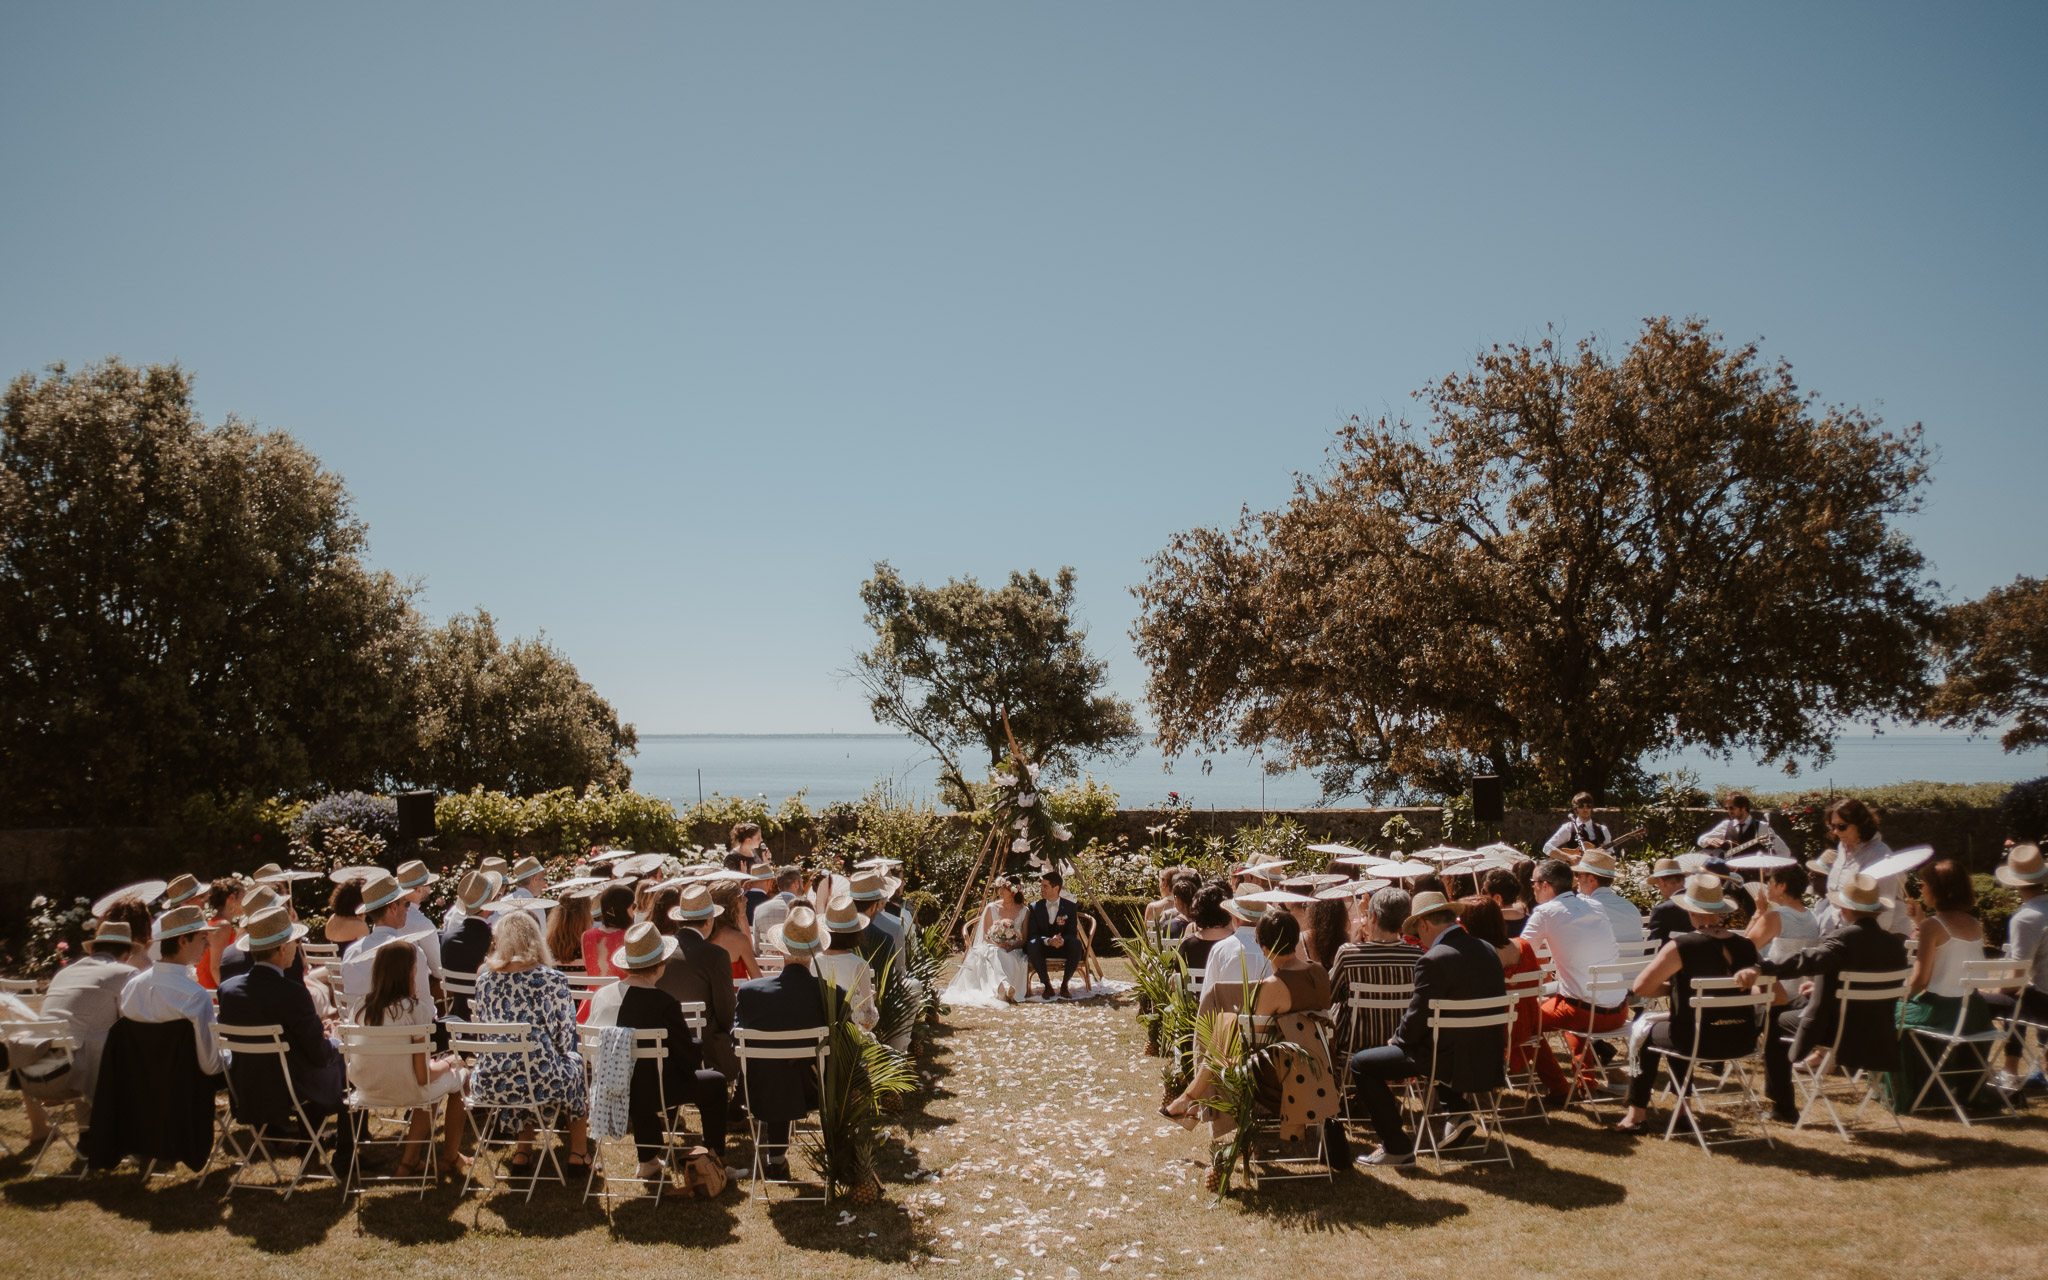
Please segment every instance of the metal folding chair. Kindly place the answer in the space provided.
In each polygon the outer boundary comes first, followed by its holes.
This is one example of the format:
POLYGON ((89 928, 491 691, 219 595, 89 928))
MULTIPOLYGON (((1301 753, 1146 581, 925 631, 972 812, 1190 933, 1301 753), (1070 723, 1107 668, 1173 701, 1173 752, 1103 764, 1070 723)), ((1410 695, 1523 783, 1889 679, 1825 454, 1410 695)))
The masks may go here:
MULTIPOLYGON (((1564 1107, 1582 1099, 1597 1119, 1598 1112, 1597 1095, 1590 1078, 1595 1072, 1602 1072, 1593 1044, 1603 1041, 1625 1046, 1630 1032, 1630 1014, 1616 1027, 1604 1030, 1593 1030, 1594 1012, 1588 1009, 1585 1026, 1556 1030, 1563 1041, 1571 1068, 1564 1107), (1582 1041, 1581 1051, 1573 1052, 1571 1043, 1572 1036, 1582 1041)), ((1589 970, 1588 1003, 1601 1008, 1625 1007, 1635 978, 1648 964, 1647 958, 1592 965, 1589 970)))
POLYGON ((466 1119, 474 1145, 474 1157, 461 1189, 465 1195, 476 1185, 478 1169, 487 1168, 494 1188, 511 1180, 500 1175, 504 1158, 518 1147, 517 1127, 509 1136, 498 1133, 502 1121, 507 1115, 534 1116, 536 1132, 532 1166, 526 1173, 528 1202, 542 1178, 566 1186, 566 1180, 556 1151, 561 1109, 557 1103, 540 1101, 529 1088, 525 1096, 506 1100, 481 1101, 476 1094, 476 1059, 487 1054, 527 1058, 539 1052, 529 1023, 482 1023, 451 1020, 443 1024, 448 1033, 450 1049, 471 1062, 472 1070, 465 1098, 466 1119), (554 1170, 551 1177, 544 1172, 550 1166, 554 1170))
POLYGON ((443 970, 441 974, 442 997, 440 1004, 442 1014, 446 1016, 453 1010, 455 997, 460 996, 473 1001, 479 974, 473 971, 443 970))
MULTIPOLYGON (((1896 1021, 1896 1004, 1908 995, 1912 968, 1891 971, 1845 971, 1837 975, 1835 997, 1839 1003, 1835 1036, 1820 1062, 1810 1070, 1797 1058, 1791 1064, 1795 1088, 1803 1098, 1794 1130, 1803 1128, 1816 1103, 1824 1107, 1841 1137, 1846 1141, 1852 1137, 1826 1090, 1827 1078, 1834 1072, 1851 1010, 1859 1004, 1888 1003, 1894 1007, 1888 1012, 1891 1020, 1896 1021)), ((1848 1075, 1851 1088, 1862 1086, 1862 1096, 1849 1123, 1859 1123, 1864 1111, 1876 1098, 1878 1079, 1866 1070, 1859 1069, 1848 1075)), ((1896 1111, 1890 1111, 1898 1131, 1905 1131, 1896 1111)))
MULTIPOLYGON (((1994 1027, 1974 1034, 1965 1031, 1973 1000, 1983 994, 2025 984, 2029 968, 2019 961, 2001 959, 1965 961, 1963 979, 1965 992, 1955 1025, 1946 1031, 1928 1027, 1908 1027, 1914 1048, 1931 1072, 1906 1110, 1919 1111, 1930 1090, 1938 1085, 1958 1120, 1967 1128, 1972 1120, 1948 1080, 1950 1074, 1983 1078, 1989 1074, 1994 1046, 2001 1046, 2006 1033, 1994 1027), (1975 1048, 1976 1065, 1959 1072, 1950 1072, 1948 1065, 1952 1056, 1961 1048, 1975 1048), (1940 1045, 1939 1057, 1929 1058, 1928 1045, 1940 1045)), ((1993 1118, 2015 1118, 2019 1114, 2008 1095, 1992 1088, 1987 1090, 1999 1099, 2002 1112, 1993 1118)))
MULTIPOLYGON (((654 1178, 644 1179, 637 1176, 638 1158, 637 1140, 629 1133, 626 1140, 634 1154, 629 1166, 635 1168, 636 1176, 614 1176, 607 1171, 614 1167, 610 1160, 602 1158, 601 1144, 592 1132, 593 1152, 592 1166, 582 1198, 586 1203, 594 1193, 609 1213, 614 1195, 610 1185, 615 1183, 638 1187, 653 1186, 655 1203, 659 1203, 675 1163, 676 1146, 673 1135, 664 1119, 663 1148, 663 1171, 654 1178)), ((653 1072, 660 1114, 666 1118, 669 1113, 665 1091, 664 1065, 668 1055, 666 1028, 637 1029, 633 1030, 632 1057, 636 1065, 642 1061, 656 1064, 653 1072)), ((580 1026, 578 1030, 579 1050, 590 1073, 596 1070, 605 1027, 580 1026)))
MULTIPOLYGON (((1502 1117, 1503 1122, 1539 1117, 1549 1123, 1548 1109, 1544 1100, 1548 1092, 1536 1067, 1536 1054, 1549 1051, 1540 1024, 1525 1040, 1508 1046, 1508 1087, 1520 1091, 1525 1099, 1522 1113, 1512 1117, 1502 1117), (1513 1059, 1519 1051, 1525 1064, 1518 1072, 1513 1066, 1513 1059)), ((1538 1002, 1554 989, 1554 967, 1546 961, 1540 968, 1508 976, 1505 981, 1507 994, 1513 997, 1518 1014, 1523 1002, 1538 1002)), ((1510 1022, 1508 1036, 1512 1038, 1514 1025, 1510 1022)))
MULTIPOLYGON (((766 1200, 764 1169, 767 1145, 763 1143, 761 1125, 751 1100, 758 1098, 748 1068, 757 1061, 813 1061, 822 1083, 830 1046, 830 1028, 822 1027, 785 1031, 763 1031, 733 1027, 734 1045, 750 1102, 747 1119, 753 1148, 750 1198, 755 1201, 766 1200)), ((822 1128, 794 1120, 787 1135, 788 1141, 775 1145, 783 1151, 785 1164, 800 1132, 819 1134, 822 1128)), ((821 1177, 822 1192, 816 1196, 797 1195, 791 1202, 830 1203, 830 1178, 821 1177)), ((803 1185, 793 1178, 777 1181, 777 1185, 803 1185)))
MULTIPOLYGON (((1413 986, 1411 982, 1390 984, 1353 983, 1349 986, 1344 1008, 1347 1017, 1373 1011, 1404 1013, 1413 997, 1413 986)), ((1352 1083, 1347 1064, 1338 1068, 1341 1112, 1347 1133, 1361 1123, 1351 1117, 1351 1099, 1352 1083)), ((1359 1045, 1360 1049, 1372 1046, 1359 1045)))
MULTIPOLYGON (((422 1197, 435 1181, 439 1148, 432 1139, 431 1122, 424 1146, 423 1171, 415 1178, 364 1175, 361 1170, 361 1156, 365 1147, 397 1147, 401 1153, 408 1139, 411 1118, 416 1111, 427 1110, 430 1120, 435 1104, 425 1101, 400 1105, 366 1099, 358 1087, 351 1087, 344 1099, 345 1121, 363 1115, 344 1181, 344 1194, 361 1195, 370 1184, 415 1187, 422 1197), (396 1137, 375 1137, 375 1126, 389 1118, 379 1113, 397 1111, 400 1131, 396 1137)), ((342 1052, 353 1080, 358 1065, 389 1058, 410 1058, 421 1054, 433 1056, 432 1026, 369 1026, 346 1025, 341 1028, 342 1052)))
POLYGON ((1775 1146, 1767 1127, 1768 1106, 1756 1088, 1755 1073, 1761 1069, 1761 1054, 1770 1021, 1775 980, 1764 977, 1751 991, 1741 991, 1732 978, 1694 978, 1690 1006, 1694 1013, 1694 1034, 1688 1051, 1646 1044, 1643 1050, 1664 1056, 1676 1079, 1676 1065, 1683 1062, 1687 1068, 1683 1086, 1670 1087, 1674 1105, 1664 1136, 1668 1142, 1675 1136, 1682 1116, 1702 1149, 1710 1154, 1711 1147, 1761 1139, 1769 1146, 1775 1146), (1708 1016, 1718 1011, 1744 1010, 1757 1026, 1757 1035, 1748 1052, 1732 1058, 1724 1053, 1703 1058, 1698 1047, 1708 1016), (1739 1096, 1733 1102, 1737 1108, 1748 1111, 1757 1129, 1754 1136, 1742 1136, 1740 1118, 1729 1117, 1726 1135, 1710 1137, 1700 1122, 1709 1098, 1728 1091, 1732 1086, 1739 1096), (1723 1064, 1712 1095, 1702 1090, 1699 1083, 1708 1063, 1723 1064))
MULTIPOLYGON (((91 1101, 74 1087, 61 1094, 34 1098, 50 1121, 50 1132, 38 1148, 28 1171, 27 1177, 56 1176, 82 1179, 87 1171, 86 1161, 77 1146, 81 1112, 91 1101), (40 1172, 45 1159, 59 1143, 71 1152, 76 1171, 45 1175, 40 1172)), ((40 1041, 56 1057, 50 1061, 49 1071, 54 1075, 60 1068, 69 1072, 78 1046, 64 1018, 0 1022, 0 1040, 40 1041)))
MULTIPOLYGON (((233 1068, 227 1073, 231 1113, 249 1132, 248 1145, 236 1152, 228 1191, 246 1188, 278 1193, 287 1199, 309 1178, 336 1181, 331 1150, 326 1143, 332 1118, 315 1125, 306 1112, 291 1075, 288 1061, 289 1045, 279 1024, 215 1026, 218 1044, 240 1062, 268 1057, 274 1061, 292 1108, 287 1121, 296 1123, 301 1136, 275 1132, 269 1118, 254 1123, 240 1115, 233 1068), (283 1179, 279 1164, 280 1156, 271 1146, 302 1145, 306 1148, 289 1180, 283 1179), (268 1168, 272 1183, 253 1183, 246 1179, 259 1160, 268 1168)), ((217 1135, 216 1147, 235 1148, 217 1135)))
MULTIPOLYGON (((1334 1174, 1328 1157, 1326 1128, 1320 1123, 1314 1125, 1312 1134, 1313 1152, 1296 1156, 1274 1155, 1261 1157, 1257 1153, 1261 1138, 1280 1143, 1280 1118, 1274 1114, 1255 1117, 1248 1175, 1253 1188, 1267 1181, 1314 1179, 1333 1180, 1334 1174)), ((1278 1016, 1239 1014, 1235 1020, 1253 1051, 1279 1043, 1284 1034, 1278 1016)), ((1321 1028, 1313 1028, 1317 1037, 1321 1036, 1321 1028)))
MULTIPOLYGON (((1426 1147, 1441 1173, 1448 1164, 1457 1167, 1504 1162, 1513 1168, 1513 1161, 1499 1109, 1500 1094, 1505 1089, 1508 1032, 1514 1020, 1517 995, 1512 994, 1456 1000, 1436 999, 1429 1001, 1429 1024, 1432 1040, 1432 1064, 1443 1061, 1441 1039, 1442 1031, 1500 1028, 1502 1044, 1502 1088, 1475 1092, 1464 1110, 1444 1113, 1445 1130, 1451 1121, 1468 1115, 1474 1122, 1478 1153, 1447 1160, 1441 1142, 1436 1110, 1438 1083, 1433 1069, 1427 1073, 1421 1092, 1421 1108, 1417 1123, 1417 1156, 1426 1147), (1497 1142, 1501 1153, 1497 1157, 1485 1154, 1497 1142)), ((1451 1150, 1464 1150, 1467 1143, 1451 1150)))

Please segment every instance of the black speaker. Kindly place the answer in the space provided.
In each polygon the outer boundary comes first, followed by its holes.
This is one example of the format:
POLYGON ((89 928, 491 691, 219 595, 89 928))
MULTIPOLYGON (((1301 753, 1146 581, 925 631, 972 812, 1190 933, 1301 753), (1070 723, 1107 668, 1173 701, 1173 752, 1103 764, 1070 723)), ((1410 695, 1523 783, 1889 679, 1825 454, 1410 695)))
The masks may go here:
POLYGON ((400 793, 396 798, 399 827, 398 838, 403 841, 430 838, 436 834, 435 808, 435 795, 430 790, 400 793))
POLYGON ((1504 819, 1504 788, 1501 778, 1496 775, 1474 775, 1471 780, 1474 821, 1500 824, 1504 819))

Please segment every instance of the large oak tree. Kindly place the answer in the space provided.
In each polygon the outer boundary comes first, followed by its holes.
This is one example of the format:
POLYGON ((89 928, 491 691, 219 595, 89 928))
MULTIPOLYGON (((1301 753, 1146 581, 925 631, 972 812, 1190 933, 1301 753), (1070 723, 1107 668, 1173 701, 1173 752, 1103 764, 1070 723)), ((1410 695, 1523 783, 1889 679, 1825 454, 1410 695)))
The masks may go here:
POLYGON ((2048 743, 2048 581, 2022 576, 2009 585, 1951 609, 1943 621, 1938 648, 1946 676, 1930 700, 1929 714, 1952 726, 1985 730, 2004 725, 2001 742, 2008 752, 2048 743))
POLYGON ((1287 506, 1177 535, 1150 564, 1134 638, 1150 669, 1148 696, 1164 751, 1255 749, 1319 771, 1327 795, 1458 789, 1469 770, 1496 771, 1541 792, 1626 790, 1641 783, 1645 757, 1678 746, 1751 750, 1770 761, 1823 760, 1843 720, 1914 712, 1925 690, 1924 636, 1935 615, 1920 557, 1896 522, 1915 508, 1928 463, 1917 426, 1895 434, 1854 408, 1824 408, 1795 385, 1789 365, 1763 363, 1754 345, 1730 348, 1700 322, 1655 319, 1618 355, 1588 340, 1568 350, 1552 338, 1482 351, 1474 367, 1419 394, 1430 423, 1353 420, 1339 431, 1324 471, 1300 478, 1287 506))

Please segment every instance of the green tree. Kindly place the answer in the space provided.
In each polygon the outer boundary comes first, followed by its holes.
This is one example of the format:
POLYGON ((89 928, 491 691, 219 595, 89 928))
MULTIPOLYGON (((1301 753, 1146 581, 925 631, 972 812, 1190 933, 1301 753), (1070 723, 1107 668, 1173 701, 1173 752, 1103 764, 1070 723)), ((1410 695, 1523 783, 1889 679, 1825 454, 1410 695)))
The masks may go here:
POLYGON ((1982 731, 2010 721, 2000 740, 2006 752, 2017 751, 2048 742, 2048 581, 2021 576, 2009 585, 1947 611, 1936 647, 1945 676, 1929 701, 1928 715, 1949 725, 1982 731))
POLYGON ((1618 357, 1586 342, 1567 352, 1553 338, 1481 352, 1475 367, 1419 394, 1431 418, 1427 433, 1390 419, 1345 425, 1323 473, 1302 478, 1285 508, 1242 517, 1235 528, 1182 532, 1151 562, 1134 636, 1151 672, 1147 690, 1165 750, 1259 748, 1319 771, 1326 794, 1457 789, 1475 767, 1548 792, 1639 790, 1645 755, 1677 746, 1753 750, 1768 760, 1824 759, 1841 720, 1917 711, 1926 688, 1924 637, 1935 616, 1919 555, 1895 521, 1915 508, 1927 465, 1917 426, 1895 436, 1855 409, 1823 409, 1794 385, 1789 366, 1761 364, 1754 345, 1729 349, 1700 322, 1653 319, 1618 357))
POLYGON ((138 369, 113 359, 73 373, 61 364, 10 383, 0 415, 0 777, 0 821, 35 823, 146 822, 167 819, 193 794, 262 795, 381 785, 407 734, 403 687, 418 628, 405 585, 361 565, 366 529, 352 514, 342 482, 285 433, 261 432, 232 418, 209 428, 192 409, 190 377, 174 365, 138 369))
POLYGON ((1127 756, 1136 750, 1138 731, 1130 704, 1104 691, 1107 664, 1089 654, 1085 631, 1073 618, 1075 572, 1067 566, 1050 582, 1035 572, 1011 575, 1006 586, 989 590, 970 578, 936 588, 907 584, 887 562, 880 562, 860 590, 867 621, 877 635, 874 648, 857 655, 851 674, 867 692, 876 722, 900 727, 935 753, 949 800, 960 808, 972 807, 972 790, 958 754, 968 747, 985 751, 991 768, 1010 755, 1004 716, 1031 758, 1060 775, 1071 773, 1082 759, 1099 755, 1127 756))
POLYGON ((571 660, 541 637, 501 643, 491 616, 480 608, 474 616, 457 615, 425 637, 418 660, 418 741, 407 770, 414 784, 449 791, 489 790, 526 795, 567 787, 579 792, 594 785, 624 788, 631 778, 623 758, 637 749, 637 731, 621 722, 612 706, 581 678, 571 660))

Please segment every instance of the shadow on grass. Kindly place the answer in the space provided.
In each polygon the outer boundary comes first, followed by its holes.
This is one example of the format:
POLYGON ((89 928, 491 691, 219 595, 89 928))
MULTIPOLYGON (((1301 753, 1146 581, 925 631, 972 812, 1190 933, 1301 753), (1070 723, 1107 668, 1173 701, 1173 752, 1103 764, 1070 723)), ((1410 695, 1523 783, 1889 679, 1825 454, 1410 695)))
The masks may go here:
POLYGON ((462 1238, 471 1228, 458 1182, 432 1189, 424 1198, 403 1192, 373 1193, 359 1199, 356 1208, 356 1228, 358 1232, 402 1245, 445 1244, 462 1238))
POLYGON ((684 1248, 707 1250, 729 1245, 738 1239, 738 1207, 746 1201, 745 1184, 735 1184, 715 1200, 687 1199, 678 1195, 666 1195, 658 1205, 648 1196, 617 1204, 612 1211, 610 1233, 615 1240, 641 1244, 669 1244, 684 1248))
POLYGON ((1266 1181, 1259 1190, 1239 1193, 1242 1207, 1283 1228, 1307 1232, 1332 1232, 1381 1227, 1423 1228, 1438 1225, 1470 1213, 1468 1207, 1458 1201, 1413 1193, 1427 1185, 1424 1179, 1409 1175, 1365 1177, 1339 1170, 1333 1180, 1266 1181))
POLYGON ((1514 1147, 1514 1164, 1448 1170, 1440 1177, 1441 1182, 1510 1200, 1565 1211, 1611 1206, 1627 1200, 1626 1185, 1582 1172, 1560 1168, 1546 1163, 1525 1145, 1514 1147))
POLYGON ((886 1201, 857 1209, 841 1199, 827 1204, 799 1204, 786 1201, 769 1203, 765 1214, 786 1243, 797 1248, 886 1263, 906 1263, 919 1248, 914 1224, 906 1208, 886 1201), (842 1216, 852 1213, 852 1220, 841 1225, 842 1216))
POLYGON ((1835 1179, 1903 1178, 1940 1173, 1964 1167, 2015 1167, 2048 1165, 2048 1152, 1987 1137, 1932 1133, 1898 1134, 1895 1130, 1858 1133, 1854 1144, 1844 1145, 1830 1129, 1822 1146, 1796 1145, 1775 1134, 1779 1141, 1774 1146, 1752 1143, 1717 1149, 1717 1154, 1729 1155, 1742 1162, 1835 1179), (1926 1163, 1903 1163, 1892 1155, 1915 1156, 1926 1163))

